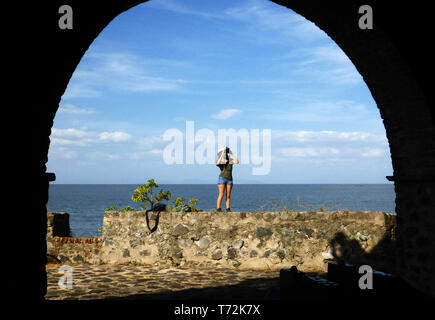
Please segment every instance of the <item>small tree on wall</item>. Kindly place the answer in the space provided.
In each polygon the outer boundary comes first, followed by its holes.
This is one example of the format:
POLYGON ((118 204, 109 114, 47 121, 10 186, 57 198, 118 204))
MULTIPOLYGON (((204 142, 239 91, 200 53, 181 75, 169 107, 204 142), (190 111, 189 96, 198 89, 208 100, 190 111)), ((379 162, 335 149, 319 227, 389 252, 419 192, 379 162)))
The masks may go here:
POLYGON ((160 190, 158 194, 156 195, 153 194, 153 188, 158 188, 159 186, 153 179, 148 180, 146 185, 140 185, 135 189, 131 199, 135 202, 142 202, 141 208, 144 210, 147 210, 147 203, 149 202, 152 208, 155 203, 160 203, 163 199, 169 201, 172 195, 169 191, 160 190))
MULTIPOLYGON (((164 200, 169 201, 172 196, 172 194, 168 191, 159 190, 159 191, 155 196, 154 192, 154 188, 158 188, 159 184, 155 182, 154 178, 147 181, 148 184, 140 185, 135 189, 131 198, 135 202, 142 202, 141 206, 142 210, 146 211, 149 202, 151 206, 151 210, 153 209, 153 205, 160 202, 164 200)), ((198 199, 190 198, 187 204, 185 204, 185 199, 178 196, 173 202, 174 206, 166 205, 166 211, 198 212, 199 210, 194 205, 198 203, 198 199)), ((111 206, 106 208, 107 211, 114 211, 118 210, 121 212, 135 211, 135 209, 130 206, 120 209, 115 206, 111 206)))

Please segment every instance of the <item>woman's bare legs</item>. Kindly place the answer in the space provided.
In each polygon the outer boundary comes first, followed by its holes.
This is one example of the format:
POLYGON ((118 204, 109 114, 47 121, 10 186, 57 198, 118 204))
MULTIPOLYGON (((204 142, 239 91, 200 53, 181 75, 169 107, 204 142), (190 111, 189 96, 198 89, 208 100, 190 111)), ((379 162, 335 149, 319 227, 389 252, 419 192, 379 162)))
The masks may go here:
POLYGON ((221 203, 224 196, 225 186, 224 184, 220 184, 219 186, 218 184, 219 195, 217 199, 217 209, 220 209, 221 207, 221 203))
POLYGON ((230 208, 230 199, 232 187, 232 185, 227 185, 226 188, 226 207, 227 209, 230 208))

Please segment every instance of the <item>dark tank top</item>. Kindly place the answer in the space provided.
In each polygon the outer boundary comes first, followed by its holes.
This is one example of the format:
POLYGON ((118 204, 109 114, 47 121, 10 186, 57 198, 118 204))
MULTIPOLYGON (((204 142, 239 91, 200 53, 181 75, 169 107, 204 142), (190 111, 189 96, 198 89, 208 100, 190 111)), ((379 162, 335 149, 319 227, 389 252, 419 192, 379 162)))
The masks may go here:
POLYGON ((232 173, 232 166, 234 165, 230 164, 224 165, 225 164, 220 164, 219 167, 221 171, 220 176, 227 179, 232 180, 233 180, 232 173))

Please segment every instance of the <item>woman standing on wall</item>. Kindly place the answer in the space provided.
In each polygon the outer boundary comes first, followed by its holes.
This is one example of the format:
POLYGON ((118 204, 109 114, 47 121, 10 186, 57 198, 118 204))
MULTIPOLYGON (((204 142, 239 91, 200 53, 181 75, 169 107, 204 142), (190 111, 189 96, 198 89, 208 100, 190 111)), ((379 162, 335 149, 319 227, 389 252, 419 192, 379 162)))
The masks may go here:
POLYGON ((219 150, 217 155, 218 157, 216 164, 219 168, 221 172, 219 176, 217 186, 218 184, 219 195, 217 201, 217 207, 216 212, 221 212, 221 203, 223 198, 226 190, 226 212, 230 212, 230 197, 233 184, 232 169, 233 164, 238 164, 239 162, 238 160, 227 146, 224 148, 219 150), (231 154, 231 159, 229 158, 231 154))

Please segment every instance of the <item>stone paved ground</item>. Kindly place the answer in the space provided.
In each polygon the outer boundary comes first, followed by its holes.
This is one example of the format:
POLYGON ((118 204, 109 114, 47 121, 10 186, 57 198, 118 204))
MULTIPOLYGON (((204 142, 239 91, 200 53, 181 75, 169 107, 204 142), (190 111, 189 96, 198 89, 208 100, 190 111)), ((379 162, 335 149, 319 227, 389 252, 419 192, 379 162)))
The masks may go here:
POLYGON ((203 299, 207 300, 220 299, 274 299, 279 285, 279 271, 239 270, 219 268, 197 269, 167 268, 125 265, 104 265, 76 264, 71 265, 73 282, 72 289, 61 289, 58 284, 60 278, 65 274, 59 272, 60 265, 53 264, 46 267, 47 273, 47 300, 66 300, 123 299, 203 299))

